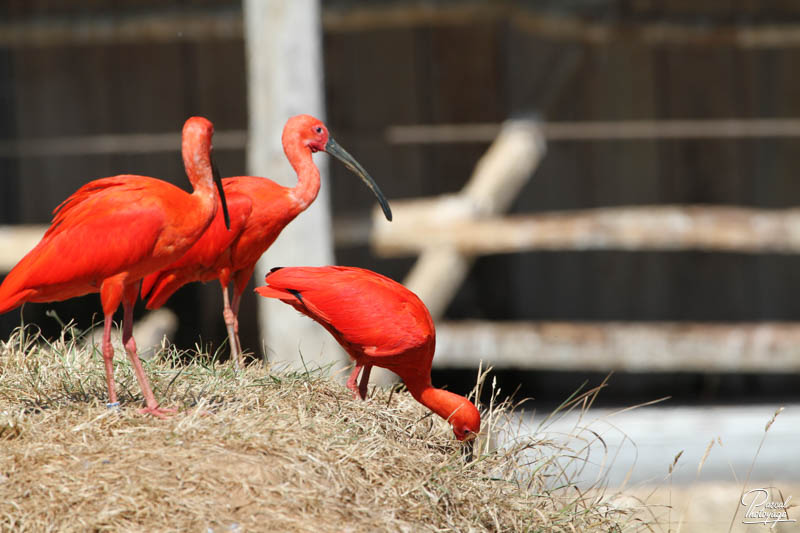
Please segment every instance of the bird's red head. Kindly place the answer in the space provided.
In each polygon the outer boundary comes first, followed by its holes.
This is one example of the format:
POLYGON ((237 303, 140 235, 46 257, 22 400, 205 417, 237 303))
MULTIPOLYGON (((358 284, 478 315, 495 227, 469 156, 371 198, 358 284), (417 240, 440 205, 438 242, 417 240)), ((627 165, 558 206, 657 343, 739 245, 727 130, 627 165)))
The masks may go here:
POLYGON ((310 148, 312 152, 325 151, 329 138, 329 133, 327 128, 322 121, 310 115, 304 114, 295 116, 289 119, 284 127, 282 139, 285 147, 290 142, 298 142, 310 148))
POLYGON ((454 393, 443 389, 434 388, 430 384, 429 378, 425 377, 421 379, 417 376, 401 376, 410 392, 417 400, 450 423, 457 439, 462 441, 472 438, 480 432, 480 413, 473 403, 463 396, 454 393))
POLYGON ((212 160, 212 139, 214 131, 213 125, 207 118, 196 116, 186 120, 182 133, 182 154, 185 168, 189 179, 196 188, 204 183, 209 187, 213 188, 212 181, 216 184, 217 190, 221 201, 226 227, 230 229, 230 223, 226 200, 222 184, 221 177, 212 160))
POLYGON ((340 160, 346 167, 357 175, 376 196, 387 219, 391 221, 392 217, 391 210, 387 201, 377 185, 360 163, 334 140, 330 135, 326 126, 318 119, 312 116, 303 114, 292 117, 287 121, 283 131, 282 140, 285 152, 291 162, 293 158, 289 151, 295 149, 298 145, 308 147, 312 152, 323 151, 340 160))
POLYGON ((459 441, 463 441, 469 439, 473 439, 480 431, 480 414, 477 408, 470 401, 466 401, 450 416, 449 421, 453 428, 454 434, 459 441))
POLYGON ((214 131, 213 125, 207 118, 196 116, 188 118, 184 125, 182 135, 184 154, 186 157, 187 148, 191 148, 195 152, 204 152, 209 153, 211 150, 211 142, 214 131))

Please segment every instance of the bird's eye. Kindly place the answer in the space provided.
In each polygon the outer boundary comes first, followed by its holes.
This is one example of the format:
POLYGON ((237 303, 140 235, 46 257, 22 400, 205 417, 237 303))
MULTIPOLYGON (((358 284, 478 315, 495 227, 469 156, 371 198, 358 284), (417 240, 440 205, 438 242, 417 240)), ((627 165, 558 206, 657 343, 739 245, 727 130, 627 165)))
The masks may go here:
POLYGON ((321 126, 318 126, 314 128, 314 131, 318 134, 322 134, 323 130, 321 126))

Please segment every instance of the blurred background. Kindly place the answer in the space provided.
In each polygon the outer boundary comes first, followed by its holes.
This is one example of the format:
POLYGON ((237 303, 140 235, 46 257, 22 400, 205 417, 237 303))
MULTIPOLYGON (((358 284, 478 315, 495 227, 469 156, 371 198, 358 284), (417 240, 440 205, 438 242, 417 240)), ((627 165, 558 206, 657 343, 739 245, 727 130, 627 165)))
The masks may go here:
MULTIPOLYGON (((478 360, 493 365, 502 391, 535 398, 536 409, 553 408, 586 381, 593 386, 615 371, 601 405, 629 405, 670 395, 669 406, 772 405, 798 400, 800 361, 799 213, 800 189, 800 2, 752 0, 384 1, 328 0, 310 10, 303 27, 285 27, 286 39, 320 44, 321 58, 316 80, 323 95, 325 120, 336 139, 370 171, 397 213, 391 226, 373 220, 374 197, 336 161, 321 186, 330 196, 331 226, 315 229, 331 236, 336 263, 374 269, 417 289, 438 317, 439 341, 434 382, 464 393, 474 385, 478 360)), ((89 179, 122 173, 153 175, 188 189, 179 154, 179 130, 188 115, 203 114, 216 124, 215 152, 222 175, 248 174, 248 151, 261 149, 254 138, 252 102, 269 92, 247 73, 259 56, 256 37, 269 38, 270 27, 247 23, 248 3, 232 0, 5 0, 0 6, 0 251, 4 273, 34 244, 56 205, 89 179), (22 231, 32 231, 28 246, 20 250, 22 231)), ((168 304, 180 320, 172 341, 181 347, 218 346, 225 338, 218 285, 184 286, 168 304)), ((60 303, 26 306, 25 319, 55 336, 61 327, 46 311, 85 327, 100 318, 97 295, 60 303)), ((243 346, 261 355, 256 297, 245 296, 240 317, 243 346)), ((18 312, 0 316, 0 337, 19 324, 18 312)), ((285 114, 269 124, 276 149, 285 114)), ((267 14, 277 23, 289 16, 277 7, 267 14)), ((282 176, 267 176, 293 183, 288 165, 282 176)))

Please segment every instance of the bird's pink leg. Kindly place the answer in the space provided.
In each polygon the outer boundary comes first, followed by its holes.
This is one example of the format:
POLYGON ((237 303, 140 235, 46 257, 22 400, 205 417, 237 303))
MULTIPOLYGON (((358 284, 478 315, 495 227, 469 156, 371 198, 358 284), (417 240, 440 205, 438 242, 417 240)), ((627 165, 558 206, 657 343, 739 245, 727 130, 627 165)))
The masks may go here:
POLYGON ((104 328, 102 342, 102 348, 108 392, 108 408, 117 407, 119 404, 115 388, 113 363, 114 351, 111 341, 111 331, 113 319, 113 312, 109 314, 105 314, 104 323, 104 328))
POLYGON ((354 400, 359 397, 359 388, 357 384, 357 379, 363 365, 360 363, 356 362, 355 366, 348 379, 346 385, 353 393, 354 400))
POLYGON ((104 314, 104 328, 102 344, 102 349, 109 397, 107 406, 110 408, 118 407, 119 404, 115 387, 113 362, 114 350, 111 340, 111 330, 113 322, 113 316, 118 308, 122 298, 123 286, 121 279, 112 277, 103 281, 100 288, 100 294, 101 302, 104 314))
POLYGON ((368 382, 372 366, 371 364, 365 364, 356 362, 355 366, 348 379, 346 385, 353 393, 354 400, 360 397, 364 401, 366 398, 368 382), (357 384, 357 378, 362 369, 363 367, 363 373, 361 379, 360 385, 357 384))
POLYGON ((232 309, 234 321, 234 329, 235 339, 239 355, 243 364, 244 363, 241 342, 239 336, 239 330, 238 317, 242 295, 245 291, 252 275, 255 265, 253 267, 238 271, 233 275, 233 294, 232 309))
POLYGON ((139 410, 140 413, 149 414, 161 419, 165 419, 171 413, 177 412, 175 409, 170 409, 160 408, 157 401, 154 396, 148 379, 145 373, 137 353, 137 349, 135 341, 132 335, 133 319, 133 308, 138 292, 139 282, 126 286, 123 299, 123 306, 124 312, 122 341, 134 369, 135 374, 140 385, 147 407, 139 410))
POLYGON ((238 290, 238 287, 234 286, 234 294, 232 302, 232 309, 234 317, 234 328, 235 338, 238 350, 241 357, 242 351, 239 336, 238 317, 241 300, 242 292, 238 290))
POLYGON ((367 395, 368 382, 370 377, 371 369, 373 365, 369 364, 365 364, 361 377, 359 389, 359 393, 362 399, 365 400, 367 395))
POLYGON ((228 284, 222 285, 223 305, 224 303, 223 316, 227 330, 231 355, 230 356, 234 363, 236 369, 243 369, 243 361, 235 329, 236 321, 236 317, 230 305, 228 284))

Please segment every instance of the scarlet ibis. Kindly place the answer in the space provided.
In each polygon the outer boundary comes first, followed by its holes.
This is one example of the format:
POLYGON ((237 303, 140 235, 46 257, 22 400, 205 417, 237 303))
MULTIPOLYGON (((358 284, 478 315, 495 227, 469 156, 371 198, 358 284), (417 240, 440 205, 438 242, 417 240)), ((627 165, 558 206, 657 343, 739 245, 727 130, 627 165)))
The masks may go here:
POLYGON ((165 181, 145 176, 121 175, 94 180, 81 187, 55 209, 52 223, 42 239, 9 273, 0 287, 0 314, 26 303, 59 301, 99 291, 105 320, 102 346, 110 406, 118 405, 113 376, 113 349, 110 338, 113 315, 122 301, 124 312, 122 340, 144 396, 146 407, 140 411, 162 418, 171 410, 159 407, 137 354, 136 344, 132 336, 132 314, 140 282, 144 276, 169 264, 185 253, 209 225, 221 204, 223 213, 227 209, 221 180, 211 158, 212 123, 203 117, 191 117, 183 127, 182 152, 186 173, 195 191, 190 194, 165 181))
POLYGON ((285 154, 297 174, 298 181, 294 188, 284 187, 266 178, 247 176, 224 178, 223 183, 231 215, 231 230, 226 232, 219 214, 203 235, 185 255, 167 267, 144 278, 142 286, 142 296, 148 298, 147 309, 160 308, 174 292, 188 282, 218 280, 222 288, 223 316, 228 335, 232 359, 239 368, 243 365, 241 348, 238 336, 238 314, 241 297, 260 257, 272 244, 286 225, 314 201, 320 188, 320 174, 312 159, 312 153, 323 150, 342 161, 346 167, 360 177, 376 196, 388 221, 392 218, 390 207, 378 186, 362 166, 331 137, 325 124, 310 115, 298 115, 289 119, 283 129, 282 142, 285 154), (232 279, 234 288, 231 305, 228 288, 232 279))
POLYGON ((414 398, 450 423, 457 438, 463 440, 478 433, 480 429, 480 415, 476 407, 464 397, 432 386, 430 375, 435 345, 435 329, 430 313, 418 297, 399 283, 372 271, 353 267, 329 266, 325 267, 297 267, 275 268, 266 276, 267 286, 255 288, 261 296, 278 299, 318 322, 330 332, 356 362, 347 384, 354 394, 365 400, 371 367, 377 366, 389 369, 401 378, 414 398), (363 371, 360 384, 356 385, 358 374, 363 371))

